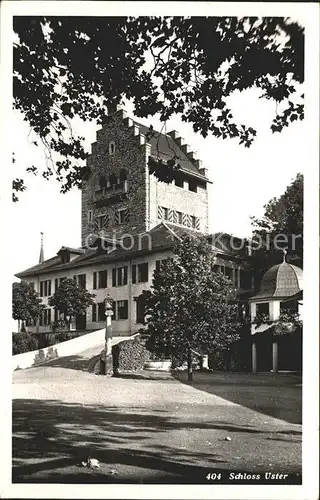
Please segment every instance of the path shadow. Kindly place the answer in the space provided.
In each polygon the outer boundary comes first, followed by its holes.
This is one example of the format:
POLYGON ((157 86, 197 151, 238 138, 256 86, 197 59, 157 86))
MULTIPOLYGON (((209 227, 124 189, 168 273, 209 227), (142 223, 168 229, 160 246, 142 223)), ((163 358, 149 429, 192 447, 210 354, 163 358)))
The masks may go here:
POLYGON ((40 363, 34 366, 33 368, 37 366, 46 366, 64 368, 83 371, 88 371, 88 367, 89 359, 82 357, 79 355, 70 355, 52 359, 43 363, 40 363))
MULTIPOLYGON (((46 482, 75 483, 127 483, 185 483, 203 484, 207 482, 206 475, 210 472, 226 471, 230 464, 221 457, 218 450, 213 453, 201 452, 191 449, 182 449, 170 444, 161 444, 161 434, 171 430, 178 430, 196 428, 228 428, 228 423, 201 422, 192 422, 174 418, 164 411, 160 414, 153 414, 150 410, 128 407, 119 408, 99 405, 93 406, 67 403, 57 400, 36 400, 18 399, 13 401, 13 462, 12 479, 13 483, 31 482, 36 483, 46 482), (101 462, 101 468, 96 471, 80 467, 81 462, 89 456, 93 456, 101 462), (121 480, 110 473, 112 467, 121 469, 121 480), (153 434, 157 438, 150 441, 153 434)), ((292 484, 300 484, 301 478, 300 471, 290 476, 292 484)), ((231 430, 239 430, 238 426, 233 426, 231 430)))
POLYGON ((254 410, 260 413, 295 424, 302 424, 302 390, 301 377, 294 375, 283 375, 230 373, 212 372, 195 372, 193 382, 188 382, 187 377, 187 372, 174 372, 174 378, 185 384, 243 406, 254 410))
POLYGON ((129 379, 134 380, 153 380, 151 381, 160 380, 166 380, 166 381, 170 380, 174 380, 170 372, 154 371, 149 371, 145 371, 128 373, 121 373, 114 375, 117 378, 129 379))

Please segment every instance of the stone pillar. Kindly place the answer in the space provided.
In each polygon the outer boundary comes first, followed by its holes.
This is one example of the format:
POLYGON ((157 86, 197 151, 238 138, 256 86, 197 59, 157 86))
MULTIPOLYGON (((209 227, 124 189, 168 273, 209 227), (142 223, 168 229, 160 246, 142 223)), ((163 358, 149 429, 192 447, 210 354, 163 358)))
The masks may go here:
POLYGON ((278 300, 274 300, 269 302, 269 312, 270 320, 272 321, 276 321, 279 319, 280 313, 280 301, 278 300))
POLYGON ((253 321, 256 316, 257 312, 256 311, 257 307, 256 309, 256 303, 254 302, 250 302, 250 313, 251 321, 253 321))
POLYGON ((240 265, 237 270, 237 286, 240 290, 241 284, 241 277, 240 273, 241 273, 240 265))
POLYGON ((113 372, 112 346, 112 322, 113 308, 112 310, 113 299, 108 295, 105 301, 106 328, 105 331, 105 346, 103 359, 104 363, 104 371, 103 375, 111 375, 113 372))
POLYGON ((208 355, 204 355, 203 357, 202 355, 202 369, 206 370, 209 369, 208 362, 208 355))
POLYGON ((252 344, 252 372, 255 373, 257 372, 257 353, 256 344, 254 341, 252 344))
POLYGON ((277 373, 278 369, 278 343, 277 341, 273 341, 272 348, 272 361, 273 373, 277 373))

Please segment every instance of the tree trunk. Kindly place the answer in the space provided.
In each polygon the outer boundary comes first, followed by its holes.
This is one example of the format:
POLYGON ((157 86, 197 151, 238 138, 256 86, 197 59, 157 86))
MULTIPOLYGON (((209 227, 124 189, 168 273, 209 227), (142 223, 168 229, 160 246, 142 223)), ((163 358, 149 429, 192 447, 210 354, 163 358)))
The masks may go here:
POLYGON ((188 363, 188 381, 193 381, 192 363, 192 355, 191 348, 188 348, 187 365, 188 363))

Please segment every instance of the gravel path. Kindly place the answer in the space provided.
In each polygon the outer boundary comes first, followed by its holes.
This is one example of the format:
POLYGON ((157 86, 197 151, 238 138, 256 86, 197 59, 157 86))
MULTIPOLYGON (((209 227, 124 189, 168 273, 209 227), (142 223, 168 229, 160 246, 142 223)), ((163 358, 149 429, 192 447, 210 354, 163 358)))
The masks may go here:
MULTIPOLYGON (((180 382, 167 373, 155 372, 143 372, 136 375, 119 378, 100 376, 75 368, 48 364, 15 372, 13 378, 13 482, 116 482, 146 483, 151 482, 188 482, 205 483, 208 472, 222 473, 222 482, 228 481, 229 471, 260 473, 270 471, 293 474, 292 481, 300 481, 301 459, 301 425, 285 421, 237 403, 228 398, 228 388, 218 395, 180 382), (100 460, 100 468, 95 471, 78 466, 89 455, 100 460)), ((253 389, 258 395, 259 383, 253 389)))

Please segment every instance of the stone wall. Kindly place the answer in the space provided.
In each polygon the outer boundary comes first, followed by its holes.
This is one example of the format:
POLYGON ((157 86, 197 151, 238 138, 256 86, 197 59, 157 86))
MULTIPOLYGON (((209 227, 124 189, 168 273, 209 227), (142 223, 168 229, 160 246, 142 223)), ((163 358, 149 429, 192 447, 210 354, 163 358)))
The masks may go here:
POLYGON ((107 122, 97 133, 97 140, 92 145, 92 153, 87 160, 87 164, 92 170, 92 174, 88 182, 84 183, 82 190, 82 245, 85 245, 85 241, 89 234, 98 234, 98 230, 95 226, 96 216, 106 215, 103 230, 107 233, 116 232, 119 236, 126 233, 138 233, 146 231, 148 227, 147 221, 148 217, 147 213, 148 185, 147 181, 148 173, 147 165, 150 148, 142 134, 130 119, 126 118, 123 111, 119 111, 108 118, 107 122), (122 170, 127 173, 127 192, 119 192, 117 196, 95 200, 95 192, 101 189, 101 178, 110 179, 110 175, 114 175, 119 179, 122 170), (128 219, 123 223, 116 222, 116 214, 118 210, 128 208, 128 219), (114 146, 114 154, 109 150, 111 142, 114 146), (88 220, 89 211, 92 211, 92 222, 88 220))

